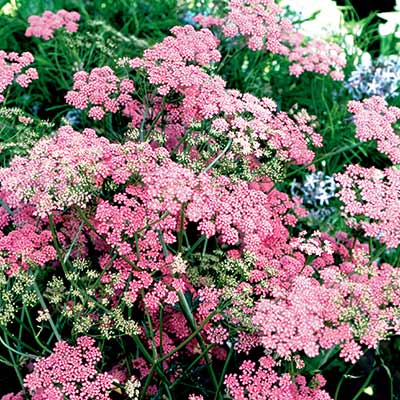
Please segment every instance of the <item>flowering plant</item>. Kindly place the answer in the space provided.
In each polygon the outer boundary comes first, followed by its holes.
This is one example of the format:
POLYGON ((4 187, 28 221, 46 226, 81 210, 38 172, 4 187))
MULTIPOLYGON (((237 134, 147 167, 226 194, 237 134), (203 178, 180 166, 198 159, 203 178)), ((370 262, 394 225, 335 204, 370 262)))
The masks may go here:
POLYGON ((340 95, 348 55, 337 43, 305 37, 273 0, 230 0, 225 9, 195 16, 189 25, 177 24, 154 41, 119 31, 105 21, 94 21, 96 12, 82 1, 75 7, 30 15, 21 31, 32 43, 32 53, 0 50, 4 80, 0 80, 0 124, 2 145, 0 176, 0 360, 16 377, 15 393, 2 392, 2 400, 125 399, 295 399, 324 400, 344 398, 344 382, 350 370, 373 358, 373 364, 361 385, 347 384, 355 400, 382 370, 386 371, 393 400, 393 380, 382 349, 400 330, 399 218, 398 108, 377 96, 359 101, 340 98, 338 109, 347 128, 336 128, 331 110, 340 95), (247 85, 245 79, 235 86, 233 57, 243 71, 256 59, 264 61, 263 73, 247 85), (295 86, 306 87, 311 81, 322 100, 313 105, 297 94, 295 86), (381 164, 375 166, 364 163, 366 154, 377 154, 381 164), (50 86, 45 67, 56 64, 54 81, 50 86), (288 90, 279 91, 283 76, 288 90), (254 82, 269 81, 255 90, 254 82), (126 43, 138 45, 132 52, 126 43), (348 111, 355 115, 350 123, 348 111))

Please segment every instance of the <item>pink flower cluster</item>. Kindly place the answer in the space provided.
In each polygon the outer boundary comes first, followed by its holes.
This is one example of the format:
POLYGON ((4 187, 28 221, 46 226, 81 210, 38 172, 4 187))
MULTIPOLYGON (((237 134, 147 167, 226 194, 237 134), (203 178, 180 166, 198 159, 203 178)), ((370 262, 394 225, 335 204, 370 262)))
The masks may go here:
MULTIPOLYGON (((156 44, 152 48, 145 50, 144 57, 147 62, 160 63, 166 62, 165 66, 171 69, 175 63, 178 67, 183 67, 187 64, 193 63, 202 66, 207 66, 214 62, 220 61, 221 55, 217 48, 219 41, 208 28, 197 31, 190 25, 184 26, 175 26, 170 30, 173 35, 166 38, 160 43, 156 44)), ((161 75, 165 75, 165 71, 161 69, 161 75)))
MULTIPOLYGON (((127 242, 126 238, 133 239, 140 230, 144 236, 139 235, 139 245, 143 254, 149 254, 147 262, 157 268, 157 258, 162 261, 162 250, 156 230, 163 232, 165 243, 174 243, 179 230, 182 209, 184 213, 184 223, 195 222, 199 231, 209 237, 218 235, 220 242, 232 245, 241 245, 244 249, 255 252, 274 235, 274 230, 284 222, 280 215, 293 205, 285 198, 276 198, 280 210, 274 207, 275 190, 268 194, 252 189, 245 183, 232 184, 228 177, 213 178, 208 174, 196 175, 188 169, 170 160, 167 150, 162 148, 154 150, 148 145, 139 145, 129 141, 125 145, 111 144, 107 139, 96 136, 93 130, 87 129, 81 135, 68 126, 59 129, 57 137, 41 139, 31 151, 29 158, 14 158, 9 168, 0 170, 3 190, 7 192, 6 203, 12 208, 17 208, 21 202, 34 205, 37 214, 42 217, 56 210, 62 211, 72 206, 85 207, 108 176, 117 184, 126 184, 132 176, 136 176, 140 184, 127 186, 124 192, 115 195, 113 202, 99 201, 96 218, 98 231, 106 236, 109 245, 116 246, 121 254, 135 254, 136 250, 127 242)), ((143 255, 141 262, 146 263, 147 256, 143 255)))
POLYGON ((313 119, 304 112, 294 116, 295 120, 291 119, 286 112, 276 112, 277 106, 270 98, 259 99, 247 93, 240 97, 234 97, 235 93, 231 93, 231 102, 236 112, 231 114, 227 112, 223 118, 214 119, 212 126, 217 132, 224 133, 232 140, 235 153, 247 156, 251 155, 260 158, 263 154, 263 147, 259 144, 266 141, 277 151, 277 155, 282 159, 298 164, 308 164, 313 160, 314 152, 308 148, 308 139, 316 147, 322 147, 322 137, 314 131, 311 124, 313 119))
POLYGON ((356 165, 349 165, 344 173, 336 174, 336 180, 340 186, 339 197, 344 204, 344 211, 349 225, 356 228, 362 228, 367 236, 377 238, 389 248, 396 248, 400 243, 400 220, 398 217, 400 210, 400 171, 394 168, 389 168, 382 171, 374 167, 366 168, 356 165))
POLYGON ((308 266, 298 254, 291 262, 287 255, 281 261, 280 269, 269 281, 269 295, 257 301, 252 318, 254 324, 258 329, 258 334, 253 339, 242 337, 237 344, 237 348, 248 352, 248 344, 253 342, 252 346, 257 346, 259 342, 269 351, 273 350, 281 357, 288 357, 300 351, 313 358, 320 353, 321 349, 328 349, 339 344, 341 348, 340 356, 347 361, 356 362, 363 353, 361 344, 373 349, 390 334, 399 332, 400 320, 398 312, 394 311, 400 303, 399 273, 398 269, 388 264, 378 265, 375 261, 371 264, 367 246, 346 238, 344 234, 338 235, 342 240, 334 240, 326 234, 322 234, 320 239, 322 250, 308 266), (341 260, 337 265, 334 260, 341 260))
POLYGON ((283 44, 285 32, 292 29, 292 24, 288 19, 280 17, 282 10, 273 0, 253 0, 249 1, 237 0, 229 2, 227 15, 223 18, 207 17, 200 15, 195 17, 194 21, 206 26, 210 27, 214 25, 221 27, 224 35, 233 38, 239 34, 247 37, 249 49, 258 50, 266 49, 277 54, 289 55, 289 48, 283 44))
POLYGON ((69 32, 76 32, 78 29, 78 25, 77 23, 80 19, 80 15, 78 12, 74 11, 69 12, 63 9, 62 9, 54 13, 50 11, 45 11, 41 16, 33 15, 28 18, 29 26, 25 32, 25 36, 29 37, 33 36, 34 37, 43 38, 44 40, 48 40, 54 37, 54 31, 63 27, 69 32))
POLYGON ((15 157, 8 168, 0 169, 0 177, 2 188, 8 192, 7 201, 8 205, 13 208, 18 206, 20 202, 29 203, 36 207, 36 213, 42 217, 47 213, 74 205, 85 207, 95 190, 102 182, 96 182, 96 165, 107 156, 106 150, 110 145, 107 139, 98 137, 92 129, 85 129, 82 134, 75 131, 69 126, 64 126, 58 130, 57 136, 50 138, 43 138, 34 146, 27 158, 15 157))
POLYGON ((132 98, 131 93, 135 90, 133 81, 129 79, 119 79, 110 67, 102 67, 100 68, 94 68, 89 74, 84 71, 80 71, 74 74, 74 81, 73 90, 68 92, 65 98, 67 103, 72 105, 78 109, 85 109, 90 107, 88 114, 89 117, 97 120, 101 120, 107 111, 114 113, 118 112, 122 108, 124 108, 124 112, 130 114, 134 112, 131 108, 136 108, 136 103, 132 98))
POLYGON ((24 400, 23 392, 21 391, 16 394, 10 393, 9 393, 3 396, 2 396, 1 400, 24 400))
POLYGON ((246 38, 250 49, 255 50, 266 50, 286 56, 292 64, 289 71, 292 75, 298 76, 305 71, 315 72, 325 75, 330 74, 333 79, 344 80, 343 69, 345 65, 345 58, 340 46, 320 40, 307 41, 303 34, 295 31, 290 21, 282 16, 283 10, 272 0, 233 0, 229 2, 227 15, 221 19, 211 16, 195 16, 194 21, 205 27, 218 26, 225 36, 231 38, 241 35, 246 38))
POLYGON ((113 376, 106 373, 99 373, 95 367, 102 357, 101 353, 94 345, 94 339, 86 336, 77 338, 77 345, 74 347, 63 341, 56 343, 52 354, 48 357, 37 360, 34 364, 32 373, 28 374, 25 378, 24 385, 28 390, 33 400, 62 400, 66 398, 73 400, 108 400, 112 398, 107 394, 113 387, 113 376))
POLYGON ((149 81, 153 84, 160 85, 158 92, 162 95, 168 94, 172 89, 178 92, 184 92, 193 86, 197 87, 204 83, 210 79, 209 75, 200 68, 209 65, 220 60, 221 55, 217 49, 219 42, 217 38, 207 28, 196 32, 192 26, 187 25, 182 27, 175 27, 171 29, 172 36, 167 37, 160 43, 145 51, 143 60, 137 58, 130 61, 129 63, 132 68, 144 67, 149 75, 149 81))
POLYGON ((356 126, 356 137, 363 141, 376 140, 378 150, 382 153, 387 155, 394 164, 400 164, 400 135, 394 129, 392 125, 400 119, 400 108, 391 106, 390 108, 383 97, 374 96, 360 101, 350 101, 348 104, 348 110, 354 114, 354 122, 356 126))
POLYGON ((299 76, 306 71, 318 73, 324 75, 329 74, 332 79, 340 81, 344 79, 343 69, 346 64, 345 57, 341 48, 337 45, 333 43, 329 43, 320 39, 316 39, 306 42, 304 36, 297 32, 293 32, 288 35, 288 41, 291 45, 291 51, 287 59, 291 62, 289 69, 290 74, 298 77, 299 76))
POLYGON ((311 118, 299 112, 294 121, 284 112, 276 113, 276 104, 270 99, 266 98, 261 100, 249 94, 242 94, 235 90, 227 90, 225 81, 216 76, 211 76, 200 67, 206 62, 219 60, 219 54, 216 48, 218 42, 207 29, 196 32, 192 27, 186 26, 181 29, 187 34, 183 37, 180 31, 174 30, 175 38, 168 37, 161 43, 146 51, 143 60, 137 59, 129 61, 132 67, 142 67, 146 70, 150 82, 159 86, 159 93, 164 95, 173 90, 184 96, 179 110, 183 116, 182 124, 188 125, 194 121, 199 121, 216 118, 212 123, 213 128, 220 133, 227 133, 227 137, 232 139, 233 143, 232 149, 236 155, 254 155, 261 157, 263 149, 259 142, 268 141, 277 152, 281 158, 292 161, 298 164, 306 164, 312 161, 314 153, 307 146, 307 137, 316 146, 322 146, 322 138, 314 132, 310 124, 311 118), (200 49, 193 44, 198 41, 203 41, 208 45, 200 49), (168 55, 178 53, 173 61, 168 55), (200 54, 203 61, 198 61, 200 54), (187 42, 188 33, 191 39, 187 42))
POLYGON ((263 356, 258 361, 258 366, 254 361, 248 360, 244 361, 239 368, 241 374, 229 374, 225 376, 225 384, 229 394, 233 400, 331 400, 331 398, 325 390, 321 389, 324 385, 326 381, 319 373, 312 379, 312 385, 307 386, 306 377, 299 375, 293 378, 288 374, 278 375, 274 368, 277 366, 273 358, 269 356, 263 356))
POLYGON ((159 148, 145 164, 144 157, 139 155, 136 162, 140 177, 141 184, 128 186, 124 193, 117 194, 112 202, 100 201, 96 214, 97 228, 106 238, 109 245, 116 246, 121 254, 136 254, 135 246, 128 245, 127 237, 132 239, 140 232, 145 232, 143 238, 139 240, 139 247, 143 252, 150 251, 153 259, 157 251, 161 256, 162 250, 155 231, 163 231, 165 243, 174 243, 181 223, 193 222, 197 224, 199 231, 208 237, 217 236, 222 243, 233 245, 242 245, 245 250, 257 252, 261 246, 272 234, 276 218, 282 223, 273 207, 271 196, 260 191, 250 189, 246 183, 231 183, 227 177, 213 178, 207 174, 194 175, 191 171, 168 159, 163 150, 159 148), (164 158, 161 162, 156 160, 164 153, 164 158), (146 233, 146 227, 151 224, 151 230, 146 233), (185 220, 180 222, 182 210, 185 220))
POLYGON ((34 62, 34 58, 32 54, 28 52, 25 52, 20 55, 15 52, 7 53, 0 49, 0 104, 6 99, 3 94, 7 87, 14 83, 14 81, 22 87, 26 88, 32 81, 38 79, 38 74, 36 68, 25 68, 34 62))
POLYGON ((127 62, 133 68, 144 68, 151 83, 158 86, 159 95, 164 96, 173 91, 183 96, 180 104, 167 104, 161 108, 160 97, 146 98, 150 105, 146 107, 132 96, 134 86, 131 79, 119 79, 110 67, 96 68, 89 73, 81 71, 74 75, 74 90, 67 92, 66 101, 79 109, 89 108, 89 118, 102 119, 106 111, 114 113, 123 108, 124 114, 131 117, 135 127, 142 123, 144 118, 149 121, 161 113, 165 113, 164 126, 156 125, 156 129, 164 130, 167 149, 176 144, 191 123, 216 118, 212 123, 214 129, 232 139, 231 156, 262 156, 266 141, 274 148, 281 159, 293 161, 297 164, 307 164, 312 161, 314 154, 308 147, 309 138, 313 145, 321 147, 322 139, 312 128, 312 118, 300 113, 292 119, 284 112, 276 112, 277 105, 271 100, 266 98, 260 100, 249 94, 242 94, 235 90, 227 90, 225 81, 217 76, 211 76, 203 67, 220 60, 220 54, 217 49, 218 40, 207 28, 196 32, 192 26, 172 28, 173 36, 167 37, 164 41, 145 51, 143 59, 136 58, 127 62))
POLYGON ((36 228, 33 224, 28 223, 4 235, 0 230, 0 250, 2 254, 0 261, 8 267, 7 273, 11 275, 17 272, 22 268, 28 269, 32 264, 40 266, 44 266, 47 262, 56 260, 56 252, 52 244, 52 239, 50 231, 36 228))

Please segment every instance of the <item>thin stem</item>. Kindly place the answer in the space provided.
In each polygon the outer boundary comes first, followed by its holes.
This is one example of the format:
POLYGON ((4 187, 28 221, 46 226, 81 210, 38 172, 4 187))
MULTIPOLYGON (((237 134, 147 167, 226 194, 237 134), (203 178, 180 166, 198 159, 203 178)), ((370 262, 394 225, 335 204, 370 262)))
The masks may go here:
POLYGON ((57 255, 57 257, 61 265, 65 275, 67 275, 67 270, 64 261, 63 253, 60 245, 58 240, 56 228, 54 222, 52 214, 48 214, 48 217, 50 228, 51 233, 53 241, 57 255))
POLYGON ((25 390, 23 382, 23 378, 19 369, 19 367, 17 363, 16 362, 13 352, 19 353, 18 352, 10 347, 9 344, 8 339, 6 334, 4 338, 5 342, 2 339, 0 335, 0 340, 1 342, 8 350, 11 360, 13 366, 18 379, 23 390, 25 393, 25 390))
POLYGON ((218 399, 217 398, 217 395, 219 392, 223 384, 224 379, 227 369, 228 365, 233 354, 233 345, 231 345, 230 349, 224 364, 223 368, 221 372, 220 381, 219 379, 217 391, 215 395, 214 400, 218 399))
POLYGON ((374 368, 369 374, 367 378, 362 386, 353 398, 352 400, 356 400, 363 394, 365 389, 367 388, 372 378, 372 377, 376 371, 376 368, 374 368))
POLYGON ((161 369, 158 364, 158 360, 155 362, 150 354, 146 349, 138 336, 139 335, 133 335, 132 337, 140 351, 141 351, 145 359, 152 365, 154 364, 156 369, 158 373, 165 383, 169 383, 169 379, 161 369))
POLYGON ((69 259, 71 253, 77 241, 78 237, 82 230, 84 225, 84 222, 82 221, 79 227, 71 244, 68 250, 63 259, 63 264, 66 264, 69 259))
POLYGON ((48 320, 57 340, 57 341, 61 341, 62 339, 60 334, 57 329, 56 325, 55 325, 51 316, 48 308, 41 293, 37 284, 36 280, 35 278, 33 285, 36 295, 38 296, 39 302, 43 310, 48 316, 48 320))
MULTIPOLYGON (((192 313, 185 297, 182 292, 178 292, 179 301, 184 315, 190 326, 193 331, 197 331, 198 328, 192 313)), ((209 357, 207 352, 205 352, 204 357, 211 379, 215 388, 217 392, 216 397, 222 399, 222 395, 218 391, 218 382, 209 357)), ((206 348, 203 338, 199 332, 196 336, 201 350, 204 352, 206 348)))
POLYGON ((182 253, 183 236, 184 228, 185 207, 185 204, 182 204, 180 214, 180 222, 178 236, 178 253, 182 253))
POLYGON ((49 353, 51 353, 51 350, 43 344, 42 343, 39 339, 39 335, 37 334, 36 333, 28 310, 26 310, 26 306, 24 305, 23 304, 23 308, 24 310, 25 308, 28 321, 28 323, 31 329, 34 339, 41 348, 49 353))
POLYGON ((205 349, 205 350, 200 353, 193 361, 189 366, 185 367, 185 369, 183 373, 174 381, 170 387, 170 389, 173 389, 191 370, 205 355, 207 353, 214 347, 215 347, 215 344, 209 344, 205 349))
MULTIPOLYGON (((151 319, 150 315, 146 306, 144 305, 145 314, 148 325, 148 330, 152 346, 153 360, 157 361, 158 357, 156 345, 155 341, 153 325, 151 319)), ((144 298, 144 290, 142 289, 141 293, 143 298, 144 298)))
POLYGON ((161 362, 167 359, 177 352, 183 348, 198 335, 207 323, 215 316, 217 312, 215 310, 213 313, 209 314, 209 316, 198 326, 196 330, 195 329, 191 335, 190 335, 182 342, 176 347, 168 353, 158 360, 161 362))
POLYGON ((0 206, 4 208, 7 212, 9 215, 13 216, 14 214, 14 213, 4 201, 0 198, 0 206))
POLYGON ((224 156, 231 146, 232 142, 232 139, 230 138, 227 143, 227 144, 221 153, 214 159, 212 163, 211 163, 205 168, 204 172, 206 172, 210 170, 220 159, 224 156))
POLYGON ((143 398, 147 397, 146 396, 147 389, 150 384, 157 366, 157 363, 153 363, 153 364, 148 374, 144 385, 142 391, 143 398))
POLYGON ((338 400, 339 393, 342 385, 344 381, 348 375, 348 374, 354 366, 356 364, 352 364, 347 370, 345 374, 343 374, 336 389, 334 397, 334 400, 338 400))
POLYGON ((0 343, 11 352, 10 355, 11 357, 11 353, 14 353, 24 357, 27 358, 37 359, 39 357, 37 356, 32 354, 26 353, 21 352, 11 347, 11 346, 9 343, 8 336, 6 332, 4 332, 4 337, 5 337, 4 341, 0 335, 0 343))
POLYGON ((331 131, 331 138, 334 138, 335 136, 335 130, 331 112, 330 113, 330 108, 325 97, 325 79, 323 79, 322 83, 322 87, 320 92, 322 101, 326 109, 326 111, 328 115, 330 131, 331 131))

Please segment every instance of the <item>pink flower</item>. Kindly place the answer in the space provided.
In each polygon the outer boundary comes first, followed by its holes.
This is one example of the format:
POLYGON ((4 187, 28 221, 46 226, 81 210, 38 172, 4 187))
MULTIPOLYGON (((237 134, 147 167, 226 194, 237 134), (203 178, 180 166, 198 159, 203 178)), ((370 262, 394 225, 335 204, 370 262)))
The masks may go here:
POLYGON ((80 14, 74 11, 68 12, 65 10, 59 10, 56 14, 50 11, 46 11, 40 16, 31 16, 28 18, 29 26, 25 32, 25 36, 30 37, 32 36, 42 38, 46 40, 52 39, 54 35, 54 31, 63 27, 69 32, 76 32, 78 28, 78 24, 75 22, 80 20, 80 14))
POLYGON ((54 348, 53 352, 50 356, 37 360, 34 364, 32 373, 28 374, 25 378, 24 385, 35 400, 44 399, 62 399, 66 397, 73 399, 90 399, 95 398, 99 400, 107 400, 111 399, 108 394, 113 386, 113 376, 106 373, 100 373, 96 370, 95 366, 102 358, 100 351, 94 345, 94 339, 84 336, 77 339, 77 346, 74 347, 63 341, 57 343, 54 348))
POLYGON ((221 19, 211 16, 195 16, 194 21, 205 27, 216 27, 221 28, 223 34, 228 37, 243 36, 247 41, 248 47, 253 50, 264 50, 287 56, 290 62, 289 74, 298 76, 307 71, 315 72, 325 75, 330 74, 334 80, 344 80, 343 69, 345 65, 345 57, 341 48, 335 44, 329 43, 322 40, 308 40, 300 33, 295 31, 290 21, 282 16, 284 11, 272 0, 255 0, 251 1, 233 0, 229 2, 227 15, 221 19))
POLYGON ((389 157, 394 164, 400 163, 400 135, 394 129, 392 125, 400 119, 400 108, 396 107, 388 107, 384 97, 374 96, 360 101, 350 101, 348 104, 348 110, 354 114, 354 122, 356 126, 356 137, 363 141, 376 140, 378 150, 389 157))
POLYGON ((357 165, 351 165, 347 167, 345 172, 336 175, 336 179, 341 188, 338 194, 339 197, 344 204, 344 213, 347 219, 349 225, 355 228, 362 228, 365 232, 366 236, 374 237, 391 248, 397 247, 400 243, 400 221, 398 217, 400 206, 400 171, 393 168, 389 168, 382 171, 376 168, 364 168, 357 165))
POLYGON ((102 67, 100 68, 94 68, 89 74, 84 71, 80 71, 74 74, 74 81, 73 90, 68 92, 65 98, 67 103, 72 105, 78 109, 85 109, 90 107, 88 116, 96 120, 102 120, 107 110, 114 114, 124 107, 125 114, 129 114, 128 110, 136 106, 135 100, 132 99, 132 93, 135 89, 133 83, 130 79, 119 79, 110 67, 102 67))
MULTIPOLYGON (((272 399, 287 400, 332 400, 328 393, 320 388, 323 384, 313 388, 307 386, 307 382, 305 377, 299 375, 294 379, 288 374, 284 374, 280 375, 274 370, 275 362, 269 355, 265 357, 261 357, 258 361, 259 366, 253 361, 244 361, 239 368, 240 373, 232 373, 225 376, 224 383, 230 396, 235 400, 268 400, 272 399)), ((318 374, 318 377, 322 380, 322 376, 318 374)))
POLYGON ((31 53, 25 52, 20 55, 14 52, 8 54, 4 51, 0 49, 0 102, 1 104, 5 98, 3 94, 8 86, 12 85, 14 81, 22 87, 26 88, 32 81, 38 79, 38 74, 35 68, 24 69, 29 65, 33 63, 34 59, 31 53))

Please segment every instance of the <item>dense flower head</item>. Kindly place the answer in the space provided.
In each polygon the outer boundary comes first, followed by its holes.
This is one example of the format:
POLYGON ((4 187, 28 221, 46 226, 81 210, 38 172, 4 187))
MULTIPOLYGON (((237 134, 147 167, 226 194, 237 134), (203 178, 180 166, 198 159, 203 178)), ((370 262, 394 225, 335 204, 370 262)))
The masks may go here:
POLYGON ((238 0, 233 0, 229 2, 227 15, 222 18, 195 16, 194 21, 205 27, 215 26, 220 28, 226 37, 234 38, 240 34, 247 39, 248 47, 253 50, 266 50, 276 54, 286 55, 291 63, 289 70, 291 75, 299 76, 306 71, 316 72, 325 75, 329 74, 334 80, 344 80, 343 69, 346 63, 342 49, 338 45, 318 39, 307 41, 304 35, 296 31, 289 20, 282 16, 283 10, 272 0, 254 0, 250 1, 238 0))
MULTIPOLYGON (((304 242, 293 243, 294 247, 309 255, 317 254, 311 265, 304 264, 304 259, 297 257, 297 264, 282 263, 283 274, 270 278, 270 297, 262 298, 255 303, 252 320, 259 332, 253 345, 260 343, 269 351, 273 350, 281 357, 286 357, 300 351, 311 357, 318 355, 322 349, 328 349, 335 345, 339 345, 341 349, 340 356, 354 364, 363 354, 362 345, 375 349, 379 341, 399 331, 399 300, 398 269, 388 264, 379 265, 375 262, 369 263, 370 256, 366 247, 353 239, 335 240, 325 234, 321 234, 320 243, 315 239, 306 246, 304 242), (340 261, 336 266, 335 259, 340 261)), ((246 351, 246 337, 237 342, 239 347, 246 351)))
POLYGON ((314 131, 314 118, 302 110, 291 117, 283 111, 277 112, 277 105, 269 98, 259 99, 248 93, 242 94, 236 90, 227 89, 225 81, 219 77, 210 75, 198 65, 193 65, 184 60, 177 62, 164 58, 164 45, 160 49, 154 46, 148 60, 146 51, 143 60, 138 59, 130 61, 130 65, 135 67, 140 66, 145 69, 149 77, 149 81, 159 87, 158 91, 162 96, 173 90, 183 95, 182 103, 179 108, 182 116, 181 123, 185 126, 198 121, 209 120, 214 130, 232 140, 231 151, 237 156, 251 156, 261 157, 266 150, 265 145, 260 144, 265 142, 276 151, 279 158, 299 164, 307 164, 312 161, 314 154, 309 148, 310 144, 318 147, 322 146, 322 137, 314 131))
POLYGON ((192 63, 202 66, 210 65, 213 62, 217 62, 221 59, 221 55, 217 48, 219 41, 208 28, 197 31, 189 24, 184 26, 176 26, 171 29, 171 33, 175 36, 170 36, 166 38, 161 42, 148 49, 144 53, 144 58, 149 61, 162 63, 167 62, 171 64, 192 63))
POLYGON ((172 88, 177 91, 184 91, 192 87, 198 87, 212 80, 210 76, 201 68, 210 64, 210 63, 220 61, 221 55, 217 49, 219 41, 207 28, 196 32, 192 26, 188 25, 181 27, 175 27, 171 29, 171 33, 175 36, 169 36, 160 43, 145 51, 143 59, 134 59, 129 61, 131 68, 144 67, 148 73, 150 82, 161 86, 158 90, 159 94, 164 95, 168 94, 172 88))
POLYGON ((378 96, 374 96, 360 101, 353 100, 348 103, 348 110, 354 114, 354 122, 356 126, 356 137, 363 141, 377 140, 377 149, 382 153, 387 155, 394 164, 400 163, 400 136, 395 130, 392 125, 400 119, 400 108, 386 105, 388 104, 383 97, 378 96))
POLYGON ((89 108, 88 116, 96 120, 101 120, 107 112, 115 113, 122 109, 127 112, 134 106, 131 93, 135 90, 133 81, 129 79, 119 79, 110 67, 106 67, 95 68, 89 73, 84 71, 80 71, 74 74, 74 81, 73 90, 68 92, 65 98, 67 103, 72 105, 76 108, 81 110, 89 108))
POLYGON ((38 79, 38 74, 36 69, 31 67, 27 69, 27 67, 34 62, 34 56, 29 52, 25 52, 20 55, 15 52, 6 53, 6 52, 0 49, 0 104, 4 101, 5 98, 3 94, 8 86, 12 85, 14 81, 22 87, 26 88, 32 81, 38 79))
POLYGON ((80 19, 80 15, 78 12, 74 11, 69 12, 63 9, 62 9, 54 13, 51 11, 45 11, 41 16, 33 15, 28 18, 29 26, 24 34, 28 37, 38 37, 47 40, 51 39, 54 35, 54 31, 63 27, 69 32, 75 32, 78 30, 78 26, 77 21, 81 20, 80 19))
MULTIPOLYGON (((123 113, 131 119, 132 125, 142 130, 147 127, 146 122, 164 137, 164 145, 169 149, 173 148, 190 128, 192 124, 202 121, 210 122, 212 127, 222 140, 227 138, 233 141, 227 152, 227 157, 260 157, 271 152, 271 148, 277 152, 277 159, 302 164, 311 163, 314 154, 309 145, 320 147, 322 143, 322 137, 314 131, 314 118, 302 110, 290 116, 283 111, 277 112, 277 105, 269 98, 259 99, 249 93, 241 94, 238 90, 226 89, 226 82, 220 77, 211 74, 203 67, 220 60, 220 54, 217 49, 218 40, 207 28, 196 32, 192 26, 176 27, 171 30, 174 36, 167 37, 160 43, 145 51, 143 58, 120 60, 123 65, 127 64, 134 69, 141 68, 147 74, 149 82, 157 87, 158 96, 145 95, 145 101, 135 98, 133 80, 126 78, 120 79, 110 67, 95 68, 89 73, 80 71, 74 75, 74 90, 67 92, 66 101, 79 109, 87 109, 90 118, 101 120, 107 112, 115 113, 123 109, 123 113), (182 95, 180 103, 168 103, 165 96, 173 92, 182 95)), ((193 148, 191 155, 195 154, 199 149, 193 148)))
POLYGON ((284 111, 276 112, 277 106, 270 98, 259 99, 248 93, 239 96, 234 91, 228 92, 224 97, 229 101, 222 102, 221 110, 225 113, 220 117, 213 120, 212 127, 217 131, 224 134, 232 140, 232 149, 235 153, 247 156, 251 155, 260 158, 264 155, 265 147, 260 144, 268 141, 269 147, 276 150, 278 158, 297 164, 308 164, 313 160, 314 152, 308 147, 310 143, 317 147, 322 147, 322 137, 314 131, 314 119, 303 110, 295 114, 292 118, 284 111))
MULTIPOLYGON (((281 18, 282 9, 272 0, 244 1, 235 1, 229 1, 229 13, 222 19, 213 21, 222 27, 222 32, 228 37, 234 37, 239 33, 248 39, 248 46, 253 50, 261 50, 265 48, 275 53, 289 55, 289 48, 283 44, 285 31, 292 28, 290 21, 285 18, 281 18)), ((200 23, 205 19, 201 17, 194 17, 194 21, 200 23)), ((204 21, 209 27, 212 21, 209 18, 204 21)))
POLYGON ((330 400, 331 398, 327 392, 321 388, 325 381, 320 374, 318 380, 319 384, 307 386, 307 382, 305 377, 299 375, 294 379, 288 374, 279 375, 275 370, 277 363, 271 356, 264 356, 259 359, 257 363, 250 360, 245 360, 239 368, 240 373, 234 373, 226 375, 224 382, 229 395, 235 400, 330 400))
POLYGON ((72 346, 64 341, 57 342, 50 356, 35 361, 32 372, 25 377, 24 385, 28 390, 34 400, 61 400, 65 398, 73 400, 110 400, 108 393, 113 387, 113 379, 112 375, 105 373, 99 373, 95 367, 102 357, 101 352, 94 346, 94 339, 86 336, 82 336, 77 339, 77 346, 72 346))
POLYGON ((189 222, 196 223, 199 231, 207 237, 217 236, 221 242, 230 245, 240 245, 245 250, 256 252, 273 236, 275 225, 282 222, 279 212, 287 212, 287 206, 280 211, 274 209, 273 194, 267 194, 260 190, 251 190, 245 182, 233 184, 227 177, 214 178, 205 173, 197 175, 165 157, 159 164, 154 157, 161 149, 153 153, 153 159, 148 159, 146 164, 142 163, 138 168, 141 177, 139 186, 129 185, 123 193, 117 194, 112 201, 101 201, 98 206, 95 220, 97 228, 106 238, 109 244, 117 247, 122 254, 135 254, 136 250, 125 241, 127 237, 132 239, 139 234, 139 248, 146 252, 145 243, 153 245, 147 250, 156 251, 152 257, 163 252, 155 231, 162 230, 166 243, 175 243, 180 224, 189 222))
POLYGON ((50 261, 56 260, 56 252, 52 244, 51 233, 47 230, 41 230, 37 228, 32 224, 26 224, 13 230, 4 236, 0 235, 0 250, 3 254, 0 257, 1 262, 8 266, 7 273, 11 275, 18 272, 20 268, 27 268, 33 264, 41 267, 50 261))
POLYGON ((340 186, 338 194, 340 199, 344 204, 343 210, 349 225, 356 228, 362 228, 368 237, 374 237, 384 243, 390 248, 396 248, 400 243, 400 221, 398 217, 400 210, 400 171, 394 168, 388 168, 384 170, 380 170, 374 167, 366 168, 356 165, 349 165, 343 173, 336 175, 336 179, 340 186))
POLYGON ((289 61, 292 63, 289 68, 290 75, 300 76, 299 75, 306 71, 318 73, 324 75, 330 75, 332 79, 340 81, 344 79, 344 74, 342 69, 345 67, 345 58, 342 49, 337 45, 333 43, 329 43, 320 39, 315 39, 304 43, 304 37, 298 33, 291 33, 288 40, 294 44, 288 57, 289 61), (301 36, 297 39, 292 40, 293 35, 298 35, 301 36))
POLYGON ((94 189, 100 185, 96 181, 96 166, 106 155, 106 150, 110 145, 107 139, 98 137, 92 129, 86 129, 82 134, 75 131, 69 125, 59 128, 57 136, 42 139, 34 146, 27 158, 15 157, 8 168, 4 168, 0 170, 2 188, 8 192, 7 203, 12 207, 17 207, 20 201, 34 205, 38 215, 43 216, 47 213, 56 210, 62 210, 66 207, 73 205, 85 206, 92 195, 94 189))

